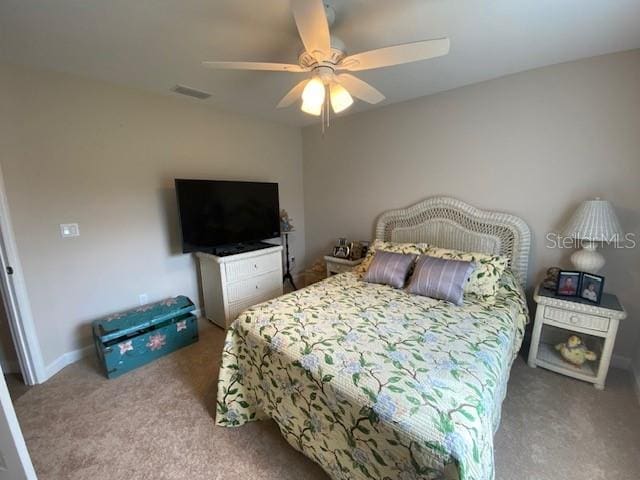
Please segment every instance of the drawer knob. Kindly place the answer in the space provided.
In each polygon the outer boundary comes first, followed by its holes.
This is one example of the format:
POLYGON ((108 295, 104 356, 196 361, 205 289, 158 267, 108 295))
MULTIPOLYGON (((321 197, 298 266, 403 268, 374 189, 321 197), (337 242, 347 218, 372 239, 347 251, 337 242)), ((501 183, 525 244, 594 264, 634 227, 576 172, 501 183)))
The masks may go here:
POLYGON ((572 315, 570 318, 570 322, 573 324, 577 324, 579 321, 579 317, 572 315))
POLYGON ((259 285, 257 285, 256 284, 255 289, 259 289, 259 285))

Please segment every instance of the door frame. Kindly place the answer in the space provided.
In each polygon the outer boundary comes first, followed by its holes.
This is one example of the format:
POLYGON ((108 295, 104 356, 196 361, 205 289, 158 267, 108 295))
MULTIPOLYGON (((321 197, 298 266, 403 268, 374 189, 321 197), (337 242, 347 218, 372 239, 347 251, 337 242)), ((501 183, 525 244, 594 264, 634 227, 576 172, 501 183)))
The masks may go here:
POLYGON ((2 442, 4 447, 8 447, 9 451, 4 451, 3 465, 0 469, 0 474, 5 471, 14 478, 19 478, 27 480, 38 480, 22 433, 4 377, 0 367, 0 408, 2 411, 0 414, 5 418, 0 420, 3 424, 2 429, 8 428, 8 432, 4 431, 2 432, 4 436, 2 442), (5 436, 9 432, 10 437, 5 436))
POLYGON ((24 382, 28 385, 34 385, 43 382, 47 379, 39 341, 37 336, 26 286, 12 226, 3 173, 0 166, 0 288, 20 368, 24 382), (10 266, 12 273, 7 273, 10 266))

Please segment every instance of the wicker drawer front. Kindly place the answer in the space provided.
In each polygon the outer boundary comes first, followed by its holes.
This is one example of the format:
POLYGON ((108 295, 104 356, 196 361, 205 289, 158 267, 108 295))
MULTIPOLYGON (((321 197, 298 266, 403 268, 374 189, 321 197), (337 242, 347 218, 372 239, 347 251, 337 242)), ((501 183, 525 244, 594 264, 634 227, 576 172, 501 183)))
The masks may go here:
POLYGON ((254 277, 228 285, 227 291, 229 302, 235 302, 247 299, 262 298, 266 293, 275 291, 281 288, 282 282, 279 271, 275 271, 267 274, 254 277))
POLYGON ((229 322, 231 322, 237 318, 242 312, 251 307, 260 303, 270 300, 279 296, 282 294, 282 290, 278 288, 274 290, 261 292, 258 296, 234 302, 229 304, 229 322))
POLYGON ((606 317, 599 316, 582 313, 568 311, 553 307, 547 306, 544 313, 545 318, 549 319, 558 323, 565 324, 569 326, 575 326, 602 332, 608 332, 610 319, 606 317))
POLYGON ((225 265, 227 281, 232 282, 246 278, 271 272, 281 269, 281 255, 278 253, 266 255, 230 262, 225 265))

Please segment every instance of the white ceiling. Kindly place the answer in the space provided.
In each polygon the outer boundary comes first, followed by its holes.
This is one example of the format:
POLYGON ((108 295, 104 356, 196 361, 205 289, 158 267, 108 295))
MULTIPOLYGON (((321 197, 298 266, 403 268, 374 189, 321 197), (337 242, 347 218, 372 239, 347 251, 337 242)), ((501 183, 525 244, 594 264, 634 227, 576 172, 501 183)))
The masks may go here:
MULTIPOLYGON (((213 96, 203 102, 216 107, 245 113, 294 125, 305 125, 318 120, 301 113, 295 106, 282 111, 274 108, 279 100, 304 74, 286 73, 215 71, 200 67, 201 60, 235 60, 295 62, 301 46, 287 0, 0 0, 0 60, 68 72, 172 95, 168 90, 176 84, 183 84, 210 92, 213 96)), ((451 50, 448 56, 414 64, 358 73, 360 77, 375 86, 386 95, 385 105, 533 68, 596 55, 640 47, 640 0, 332 0, 337 13, 332 32, 345 42, 350 53, 411 41, 446 36, 451 38, 451 50)), ((350 112, 375 108, 360 101, 350 112)))

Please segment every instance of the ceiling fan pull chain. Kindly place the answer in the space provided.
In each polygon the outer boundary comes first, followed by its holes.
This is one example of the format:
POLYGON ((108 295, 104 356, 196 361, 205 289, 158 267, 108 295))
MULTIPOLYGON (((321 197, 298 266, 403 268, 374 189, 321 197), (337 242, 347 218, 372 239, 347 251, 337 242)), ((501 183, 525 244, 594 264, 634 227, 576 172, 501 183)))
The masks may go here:
POLYGON ((330 109, 329 100, 330 92, 327 86, 326 89, 325 102, 326 118, 326 122, 327 130, 330 126, 330 109))
POLYGON ((324 107, 324 103, 323 106, 321 110, 321 115, 322 133, 323 138, 325 134, 325 120, 326 110, 324 107))

